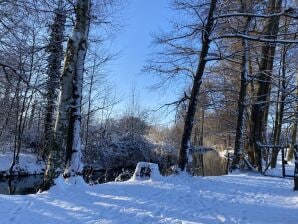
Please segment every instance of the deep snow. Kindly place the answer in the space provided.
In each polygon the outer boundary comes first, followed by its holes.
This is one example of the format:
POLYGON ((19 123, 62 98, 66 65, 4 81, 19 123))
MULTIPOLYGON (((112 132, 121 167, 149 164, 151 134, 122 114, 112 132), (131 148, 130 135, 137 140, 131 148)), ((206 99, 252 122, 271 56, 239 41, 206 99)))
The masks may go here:
POLYGON ((57 185, 48 192, 44 192, 35 195, 17 196, 0 195, 0 216, 1 224, 22 223, 22 224, 47 223, 91 223, 103 224, 114 223, 124 224, 171 223, 186 223, 190 224, 201 223, 298 223, 298 193, 292 191, 293 183, 290 179, 267 177, 255 174, 242 174, 238 173, 225 176, 209 177, 193 177, 183 174, 177 176, 163 177, 157 181, 149 180, 145 181, 135 180, 124 182, 115 182, 99 185, 89 186, 84 183, 82 179, 76 179, 77 183, 65 183, 62 178, 57 181, 57 185))
MULTIPOLYGON (((43 161, 37 161, 37 157, 36 154, 30 153, 20 153, 19 160, 19 166, 18 164, 19 169, 20 169, 26 173, 31 174, 40 174, 44 172, 45 164, 43 161)), ((5 172, 3 171, 8 171, 11 165, 13 157, 13 153, 11 152, 8 152, 4 153, 0 153, 0 171, 5 172)))

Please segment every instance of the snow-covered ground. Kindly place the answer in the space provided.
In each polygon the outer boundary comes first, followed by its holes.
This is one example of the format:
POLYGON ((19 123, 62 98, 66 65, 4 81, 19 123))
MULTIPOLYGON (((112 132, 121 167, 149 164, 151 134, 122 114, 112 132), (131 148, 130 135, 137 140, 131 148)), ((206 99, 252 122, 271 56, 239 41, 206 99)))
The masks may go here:
MULTIPOLYGON (((26 173, 33 174, 39 174, 44 172, 43 168, 44 170, 45 165, 43 161, 38 161, 37 163, 37 157, 35 154, 29 153, 20 153, 19 159, 20 157, 20 159, 18 168, 26 173)), ((5 153, 0 153, 0 171, 8 171, 11 165, 11 164, 13 157, 13 153, 11 152, 7 152, 5 153)))
MULTIPOLYGON (((272 169, 268 169, 265 173, 267 175, 271 176, 282 177, 282 164, 281 153, 279 153, 279 156, 278 156, 276 168, 272 169)), ((293 160, 288 162, 289 163, 285 165, 285 175, 290 175, 292 176, 294 174, 295 164, 294 158, 293 160)), ((265 168, 266 167, 262 168, 265 169, 265 168)))
POLYGON ((293 181, 289 179, 266 177, 255 174, 247 174, 236 173, 225 176, 209 177, 191 177, 184 173, 176 176, 162 177, 155 181, 149 180, 145 181, 135 180, 124 182, 113 182, 100 185, 88 186, 79 178, 75 184, 64 183, 62 179, 49 191, 33 195, 19 196, 0 195, 0 224, 20 223, 24 224, 45 223, 69 223, 74 224, 89 223, 106 224, 111 223, 128 224, 167 223, 187 224, 202 223, 277 223, 285 224, 298 223, 298 193, 293 191, 293 181))

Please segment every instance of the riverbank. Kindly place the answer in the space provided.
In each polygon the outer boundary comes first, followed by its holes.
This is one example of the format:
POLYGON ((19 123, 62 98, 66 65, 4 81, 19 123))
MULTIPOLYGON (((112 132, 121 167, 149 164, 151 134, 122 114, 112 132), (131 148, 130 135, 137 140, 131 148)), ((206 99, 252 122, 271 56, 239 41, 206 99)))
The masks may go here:
POLYGON ((13 158, 13 153, 11 152, 6 152, 4 153, 0 153, 0 172, 2 176, 19 176, 32 175, 36 175, 43 174, 45 169, 45 162, 43 161, 38 161, 36 155, 32 153, 20 153, 19 160, 19 164, 14 167, 12 175, 9 171, 13 158))

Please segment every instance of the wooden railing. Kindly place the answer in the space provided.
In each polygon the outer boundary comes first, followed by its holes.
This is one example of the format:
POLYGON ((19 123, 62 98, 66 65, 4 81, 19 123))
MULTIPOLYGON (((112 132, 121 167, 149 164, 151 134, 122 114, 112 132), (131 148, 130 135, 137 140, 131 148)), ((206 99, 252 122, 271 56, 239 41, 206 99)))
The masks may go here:
POLYGON ((272 155, 274 151, 279 152, 277 153, 281 152, 282 168, 282 176, 283 178, 288 177, 294 177, 294 175, 292 175, 286 174, 286 163, 285 159, 286 151, 287 146, 275 145, 266 145, 259 143, 257 143, 258 151, 258 171, 261 173, 265 175, 267 170, 268 170, 271 165, 272 159, 272 155), (266 162, 265 163, 265 164, 262 163, 266 162))

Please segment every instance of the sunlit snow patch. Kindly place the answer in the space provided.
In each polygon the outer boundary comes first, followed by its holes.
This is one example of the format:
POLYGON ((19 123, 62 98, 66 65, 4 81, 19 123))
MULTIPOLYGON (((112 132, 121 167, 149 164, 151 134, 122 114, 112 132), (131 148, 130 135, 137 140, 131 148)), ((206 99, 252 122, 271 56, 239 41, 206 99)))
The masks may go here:
POLYGON ((70 190, 71 191, 74 189, 81 189, 81 190, 89 186, 84 180, 81 176, 76 176, 68 178, 65 179, 62 175, 59 175, 55 180, 55 185, 51 187, 49 191, 52 193, 64 193, 70 190))

